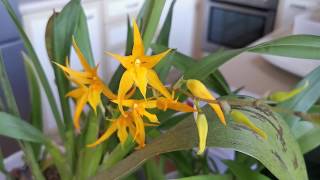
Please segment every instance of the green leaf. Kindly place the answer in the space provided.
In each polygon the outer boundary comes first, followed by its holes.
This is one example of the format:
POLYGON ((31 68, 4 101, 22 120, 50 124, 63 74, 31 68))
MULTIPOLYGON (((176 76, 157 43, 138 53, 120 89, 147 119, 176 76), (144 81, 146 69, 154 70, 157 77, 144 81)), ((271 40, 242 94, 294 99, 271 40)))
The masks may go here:
MULTIPOLYGON (((173 116, 168 118, 169 119, 162 120, 160 126, 158 128, 162 130, 165 130, 175 126, 177 124, 181 121, 185 119, 186 117, 190 116, 191 113, 180 113, 182 114, 177 114, 173 116)), ((162 116, 162 113, 161 114, 162 116)))
MULTIPOLYGON (((279 116, 268 109, 266 105, 260 105, 256 107, 234 107, 246 114, 255 125, 268 134, 268 140, 264 140, 246 127, 229 119, 227 126, 223 126, 217 119, 212 111, 209 107, 203 108, 210 125, 207 142, 207 146, 214 147, 218 147, 231 148, 249 155, 256 158, 272 172, 278 179, 300 179, 298 180, 307 179, 307 175, 303 158, 298 146, 285 122, 279 116)), ((156 155, 168 152, 190 149, 198 146, 198 135, 196 125, 192 116, 180 123, 175 127, 159 137, 142 149, 133 153, 125 159, 121 161, 110 169, 97 175, 94 179, 102 179, 105 177, 112 179, 120 178, 131 172, 148 159, 156 155)))
POLYGON ((320 59, 320 36, 308 35, 293 35, 281 38, 261 44, 249 49, 249 51, 257 53, 269 54, 281 56, 292 57, 296 58, 313 59, 320 59))
POLYGON ((79 157, 77 173, 76 175, 78 180, 85 180, 94 175, 97 171, 100 164, 101 158, 102 160, 103 147, 102 145, 96 146, 98 147, 90 148, 86 147, 86 145, 96 141, 97 138, 99 134, 100 116, 100 112, 99 111, 96 115, 93 111, 90 111, 89 116, 87 120, 88 124, 87 123, 88 128, 85 134, 84 145, 80 151, 80 157, 79 157))
POLYGON ((143 20, 146 21, 146 25, 145 30, 143 33, 143 39, 145 50, 146 52, 150 46, 153 39, 159 23, 161 14, 165 3, 165 0, 153 0, 152 8, 150 13, 150 17, 148 14, 148 17, 143 17, 143 20))
POLYGON ((181 178, 175 180, 234 180, 234 178, 230 175, 201 175, 197 176, 194 176, 182 178, 181 178))
MULTIPOLYGON (((163 69, 164 73, 163 71, 158 70, 158 74, 163 78, 160 80, 164 81, 164 78, 161 76, 164 76, 166 72, 164 72, 169 70, 161 67, 168 62, 165 61, 170 61, 170 63, 174 66, 183 74, 188 73, 186 72, 190 70, 197 66, 197 61, 191 58, 176 51, 173 51, 172 53, 162 60, 160 61, 159 65, 156 66, 156 71, 158 66, 163 69), (164 61, 166 62, 161 62, 164 61)), ((226 81, 219 71, 217 70, 213 70, 208 77, 204 79, 204 83, 211 89, 215 90, 218 94, 222 95, 226 95, 231 93, 228 85, 226 81)), ((160 45, 157 44, 152 46, 153 52, 154 50, 157 54, 168 49, 164 46, 160 45)))
MULTIPOLYGON (((144 168, 147 179, 151 179, 164 180, 166 179, 165 175, 163 171, 163 167, 161 167, 160 163, 158 163, 154 160, 156 159, 152 159, 148 160, 145 164, 145 166, 144 168)), ((160 159, 161 161, 161 156, 160 159)))
POLYGON ((247 167, 240 163, 238 163, 234 161, 229 160, 225 160, 224 162, 228 167, 231 171, 236 177, 237 180, 269 180, 271 179, 259 173, 252 170, 248 167, 247 167))
POLYGON ((43 143, 47 140, 46 139, 42 133, 37 129, 30 125, 30 124, 19 118, 4 112, 0 112, 0 134, 6 136, 16 139, 21 140, 39 143, 43 143))
POLYGON ((64 128, 64 124, 62 123, 63 121, 60 115, 57 104, 54 97, 53 93, 51 89, 47 78, 44 70, 42 67, 38 57, 37 56, 34 49, 21 24, 14 11, 8 1, 9 0, 1 0, 1 1, 8 12, 11 18, 15 24, 24 43, 24 47, 26 48, 27 52, 33 63, 36 71, 41 83, 47 96, 50 106, 56 121, 60 135, 62 139, 65 139, 64 132, 63 133, 64 128))
POLYGON ((5 65, 3 59, 1 49, 0 52, 0 78, 1 90, 3 91, 5 100, 7 107, 8 112, 12 114, 18 115, 19 113, 17 105, 15 99, 10 83, 5 69, 5 65))
MULTIPOLYGON (((307 82, 309 83, 309 86, 303 91, 299 94, 289 100, 279 104, 279 107, 289 109, 293 111, 302 112, 307 112, 317 101, 320 97, 320 67, 318 67, 304 78, 304 79, 297 84, 296 87, 299 87, 303 85, 307 82)), ((317 126, 304 125, 310 122, 301 121, 298 117, 290 115, 284 115, 286 121, 292 128, 295 135, 298 139, 302 153, 306 153, 319 146, 320 144, 319 140, 320 136, 320 128, 317 126)))
POLYGON ((95 65, 95 61, 93 55, 90 41, 89 36, 89 31, 87 23, 87 18, 85 14, 84 10, 81 6, 79 14, 79 19, 77 27, 75 31, 74 37, 76 41, 79 48, 86 58, 86 59, 91 66, 92 67, 96 66, 95 65))
POLYGON ((121 160, 132 150, 135 145, 135 144, 132 137, 130 136, 129 135, 126 141, 123 145, 119 144, 116 147, 109 155, 105 155, 105 159, 107 159, 100 165, 99 172, 100 172, 104 171, 110 168, 115 165, 115 164, 121 160))
POLYGON ((231 90, 228 84, 223 76, 219 70, 216 70, 216 71, 209 75, 208 77, 204 82, 208 88, 212 89, 216 92, 221 96, 229 95, 232 94, 231 90))
MULTIPOLYGON (((6 136, 14 139, 43 144, 44 144, 52 157, 55 164, 63 180, 69 179, 65 177, 70 177, 70 170, 65 161, 65 159, 62 155, 59 149, 52 143, 50 139, 46 138, 40 131, 29 124, 25 121, 17 117, 4 112, 0 112, 0 135, 6 136)), ((20 143, 21 147, 25 153, 28 162, 30 166, 34 167, 33 172, 39 175, 39 171, 38 164, 36 164, 36 159, 31 148, 30 144, 26 143, 20 143)))
MULTIPOLYGON (((176 2, 176 0, 173 0, 171 4, 167 15, 163 25, 156 42, 157 44, 165 46, 169 46, 170 33, 171 29, 172 19, 174 6, 176 2)), ((164 82, 167 80, 167 77, 170 71, 170 69, 172 65, 173 58, 169 54, 160 61, 155 67, 155 69, 161 81, 164 82)))
MULTIPOLYGON (((304 79, 297 84, 295 88, 303 86, 304 84, 308 82, 310 84, 307 88, 297 95, 289 100, 284 102, 279 105, 279 107, 286 108, 287 108, 294 111, 303 112, 307 112, 317 101, 320 97, 320 90, 319 92, 320 86, 320 67, 318 67, 304 78, 304 79)), ((287 116, 285 119, 290 126, 293 126, 298 122, 299 118, 291 116, 287 116)))
POLYGON ((203 80, 207 78, 211 73, 215 72, 218 68, 219 67, 226 62, 237 55, 244 51, 241 49, 239 50, 232 50, 222 51, 209 55, 201 60, 202 61, 197 62, 195 66, 189 70, 184 73, 185 78, 188 79, 194 79, 203 80))
POLYGON ((188 150, 190 151, 177 151, 163 154, 163 156, 167 157, 167 159, 173 162, 180 176, 184 177, 186 176, 190 176, 194 175, 194 168, 192 151, 188 150))
MULTIPOLYGON (((62 10, 60 13, 53 13, 48 22, 46 29, 46 45, 49 57, 50 60, 59 64, 64 65, 66 64, 66 60, 70 55, 72 41, 72 37, 76 30, 76 28, 79 23, 81 8, 80 1, 74 0, 68 3, 62 10)), ((71 120, 71 111, 68 100, 65 96, 69 90, 70 84, 63 71, 59 67, 54 64, 52 64, 54 71, 56 83, 58 89, 60 102, 64 121, 68 128, 69 129, 73 128, 71 120)))
POLYGON ((36 128, 41 131, 42 131, 43 127, 42 118, 42 113, 41 96, 38 95, 42 92, 40 92, 40 88, 38 82, 38 80, 36 76, 35 71, 30 58, 24 53, 22 53, 24 59, 24 63, 28 80, 29 90, 31 101, 31 124, 36 128))
POLYGON ((161 45, 166 46, 168 47, 169 45, 170 33, 172 21, 173 12, 174 6, 176 2, 176 0, 173 0, 170 6, 167 16, 165 20, 162 28, 157 39, 156 43, 161 45))
MULTIPOLYGON (((16 122, 11 122, 10 118, 15 116, 13 116, 4 112, 0 112, 1 113, 3 113, 3 116, 0 115, 0 134, 3 135, 7 136, 12 135, 23 139, 15 138, 18 140, 26 140, 22 138, 25 138, 32 139, 38 138, 36 135, 35 138, 32 137, 32 131, 30 137, 24 137, 24 131, 18 128, 22 125, 18 123, 29 125, 29 127, 33 128, 32 126, 25 122, 19 119, 15 119, 16 122), (11 129, 11 128, 19 127, 16 129, 11 129)), ((20 115, 14 95, 12 92, 12 90, 3 61, 1 51, 0 54, 0 81, 2 86, 1 88, 4 93, 5 97, 6 103, 9 107, 7 108, 8 112, 16 116, 20 115)), ((37 179, 41 180, 45 180, 41 173, 39 165, 36 163, 37 159, 32 148, 31 144, 22 141, 18 141, 20 146, 23 151, 25 155, 27 164, 31 167, 31 172, 33 176, 37 179)), ((41 136, 39 136, 38 140, 40 140, 41 136)), ((41 135, 41 132, 39 131, 39 135, 41 135)), ((27 134, 28 134, 27 130, 26 133, 27 134)), ((29 130, 31 129, 26 128, 29 130)))
MULTIPOLYGON (((43 130, 42 113, 41 96, 38 95, 42 92, 40 92, 40 88, 39 86, 37 77, 36 77, 34 68, 30 59, 24 52, 22 53, 24 60, 24 66, 25 68, 28 81, 31 106, 31 122, 32 126, 36 128, 42 132, 43 130)), ((34 143, 33 145, 32 143, 32 148, 36 157, 40 158, 39 154, 41 149, 41 145, 36 143, 34 143)))

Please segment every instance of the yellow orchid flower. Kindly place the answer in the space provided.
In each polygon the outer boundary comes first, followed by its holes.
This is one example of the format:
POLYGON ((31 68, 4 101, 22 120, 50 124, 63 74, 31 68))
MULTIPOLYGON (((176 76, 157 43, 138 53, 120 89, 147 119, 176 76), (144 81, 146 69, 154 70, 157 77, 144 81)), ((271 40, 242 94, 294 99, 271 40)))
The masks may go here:
POLYGON ((75 83, 79 87, 69 92, 66 96, 72 97, 76 99, 76 108, 74 113, 74 117, 73 119, 75 128, 79 133, 80 129, 80 115, 83 109, 87 102, 89 103, 92 108, 96 111, 96 107, 101 103, 101 98, 100 100, 101 93, 110 99, 116 99, 116 97, 108 87, 104 85, 103 81, 98 77, 97 72, 98 66, 91 68, 84 56, 77 45, 73 38, 73 46, 76 52, 80 62, 84 69, 84 71, 77 71, 70 68, 67 60, 67 67, 56 63, 57 66, 63 70, 68 78, 75 83))
POLYGON ((120 115, 120 117, 111 122, 111 123, 108 129, 103 133, 101 137, 98 138, 98 140, 91 144, 87 145, 87 147, 94 147, 100 144, 108 139, 111 135, 117 131, 117 135, 119 139, 121 144, 124 144, 128 137, 129 132, 131 135, 131 136, 135 137, 135 140, 139 146, 140 147, 144 147, 145 145, 145 141, 144 137, 140 135, 142 133, 138 133, 137 130, 136 126, 138 126, 133 122, 135 122, 133 119, 132 114, 128 113, 126 113, 126 116, 124 116, 120 115))
MULTIPOLYGON (((120 103, 122 103, 122 105, 131 109, 134 116, 134 118, 139 118, 142 120, 141 118, 144 116, 152 123, 158 124, 160 123, 158 120, 156 115, 150 113, 145 109, 152 109, 157 108, 157 101, 155 100, 138 100, 131 99, 127 100, 124 100, 120 103)), ((115 103, 118 104, 121 102, 119 100, 113 100, 111 101, 115 103)))
MULTIPOLYGON (((210 100, 216 100, 215 98, 209 91, 205 86, 205 85, 200 82, 199 80, 191 79, 186 81, 188 82, 186 83, 187 87, 192 94, 196 97, 203 99, 210 100)), ((215 103, 208 103, 215 112, 217 115, 220 121, 225 125, 226 125, 225 117, 223 112, 219 104, 215 103)))
POLYGON ((146 93, 148 84, 166 97, 170 97, 170 94, 164 85, 163 85, 155 71, 152 68, 163 58, 170 52, 170 49, 157 55, 147 56, 144 53, 145 51, 142 39, 139 30, 137 23, 133 19, 133 30, 134 40, 132 52, 132 55, 127 56, 123 56, 106 52, 115 59, 119 61, 126 70, 123 74, 119 85, 118 94, 118 98, 120 101, 119 106, 120 112, 124 113, 121 102, 125 97, 127 93, 133 85, 137 86, 144 98, 146 99, 146 93))

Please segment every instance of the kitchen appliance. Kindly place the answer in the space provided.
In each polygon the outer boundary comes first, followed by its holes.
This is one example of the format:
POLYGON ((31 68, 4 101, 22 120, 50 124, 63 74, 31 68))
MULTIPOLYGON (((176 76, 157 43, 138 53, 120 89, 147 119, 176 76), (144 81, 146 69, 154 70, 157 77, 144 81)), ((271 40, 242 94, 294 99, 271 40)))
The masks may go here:
POLYGON ((208 0, 205 4, 204 17, 204 29, 202 45, 204 50, 213 51, 222 48, 232 49, 233 48, 241 48, 246 46, 267 34, 273 30, 278 2, 278 0, 208 0))

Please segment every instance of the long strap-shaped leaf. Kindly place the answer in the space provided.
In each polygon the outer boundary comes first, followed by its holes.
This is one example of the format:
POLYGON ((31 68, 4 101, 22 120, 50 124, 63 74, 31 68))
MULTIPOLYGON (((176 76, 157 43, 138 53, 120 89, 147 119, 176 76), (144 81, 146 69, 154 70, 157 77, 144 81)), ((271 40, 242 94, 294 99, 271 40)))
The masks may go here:
MULTIPOLYGON (((1 52, 0 50, 0 84, 1 84, 0 88, 4 93, 5 97, 5 101, 8 107, 7 108, 7 112, 8 112, 13 115, 18 116, 20 115, 19 110, 17 106, 15 98, 6 72, 4 63, 1 52)), ((40 166, 36 163, 37 159, 32 148, 31 144, 23 141, 20 141, 17 137, 19 145, 23 151, 26 157, 26 161, 28 165, 32 168, 31 173, 38 179, 43 180, 44 178, 41 173, 40 166)), ((5 133, 1 135, 6 135, 6 133, 10 133, 14 135, 15 135, 14 131, 18 131, 22 132, 24 131, 20 130, 18 126, 17 127, 12 124, 13 126, 12 127, 8 126, 1 126, 2 130, 0 133, 5 133)), ((0 121, 7 123, 11 123, 9 119, 1 117, 0 121)), ((18 135, 19 137, 19 132, 18 135)))
POLYGON ((64 130, 64 125, 60 114, 58 108, 57 104, 54 98, 54 96, 49 84, 48 80, 39 60, 39 59, 33 48, 29 39, 23 29, 23 28, 16 15, 8 1, 9 0, 1 0, 1 1, 5 7, 11 17, 17 28, 23 41, 28 54, 33 62, 34 65, 39 78, 47 96, 50 105, 56 121, 59 131, 60 135, 62 139, 65 139, 64 130))
MULTIPOLYGON (((280 104, 279 107, 283 108, 287 108, 293 111, 302 112, 307 112, 317 101, 320 97, 320 67, 318 67, 297 84, 297 87, 301 87, 308 82, 308 87, 303 91, 291 99, 280 104)), ((285 119, 289 125, 293 129, 293 133, 295 134, 298 139, 302 153, 306 153, 312 150, 320 145, 320 140, 319 142, 320 134, 320 129, 318 125, 314 125, 310 122, 302 121, 301 122, 299 118, 292 115, 284 115, 285 119)), ((319 113, 319 111, 316 112, 319 113)))
MULTIPOLYGON (((220 147, 231 148, 249 155, 256 158, 263 164, 279 179, 295 180, 302 180, 307 179, 307 175, 303 158, 298 145, 285 122, 276 114, 271 112, 266 106, 262 105, 254 108, 250 107, 232 107, 239 109, 248 116, 253 123, 267 133, 268 139, 264 140, 252 131, 242 125, 229 120, 227 126, 223 126, 214 115, 211 109, 206 106, 205 111, 209 121, 209 129, 207 145, 213 147, 220 147)), ((149 144, 143 149, 135 152, 108 170, 97 175, 94 179, 101 180, 107 177, 110 179, 117 179, 123 177, 134 170, 141 165, 147 160, 156 155, 168 152, 190 149, 198 146, 197 129, 192 116, 191 116, 149 144)))

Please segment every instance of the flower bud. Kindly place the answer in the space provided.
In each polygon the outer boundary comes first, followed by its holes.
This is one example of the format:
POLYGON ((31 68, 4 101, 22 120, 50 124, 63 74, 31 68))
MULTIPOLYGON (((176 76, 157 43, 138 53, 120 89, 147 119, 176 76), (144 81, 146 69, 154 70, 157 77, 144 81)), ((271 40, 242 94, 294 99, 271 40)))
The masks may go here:
POLYGON ((198 129, 199 143, 198 147, 199 149, 197 153, 199 155, 203 154, 203 153, 205 150, 206 146, 206 142, 208 130, 208 125, 207 120, 205 114, 201 113, 198 113, 196 121, 197 127, 198 129))
POLYGON ((245 114, 240 111, 236 110, 232 110, 231 113, 231 117, 232 115, 233 120, 239 123, 243 124, 252 130, 264 139, 266 140, 268 136, 267 135, 264 131, 255 126, 245 114))
POLYGON ((282 102, 290 99, 299 94, 308 87, 309 84, 307 80, 306 83, 302 86, 294 89, 288 92, 283 91, 273 92, 271 95, 270 93, 269 99, 276 102, 282 102))
MULTIPOLYGON (((197 97, 202 99, 211 100, 216 100, 214 96, 213 97, 207 88, 206 88, 204 84, 202 84, 199 80, 191 79, 186 81, 188 82, 186 83, 187 87, 192 94, 197 97)), ((220 120, 225 126, 226 124, 225 117, 223 112, 219 104, 215 103, 208 103, 215 112, 220 120)))

